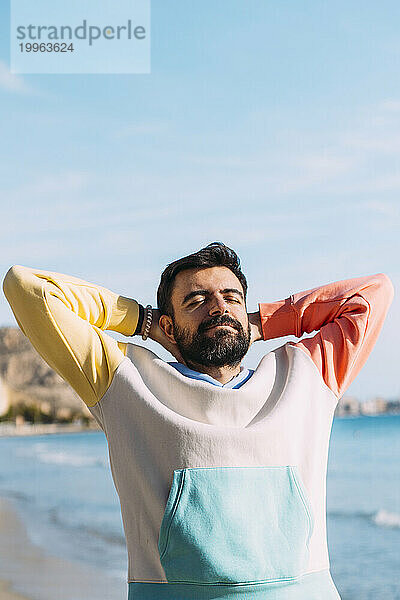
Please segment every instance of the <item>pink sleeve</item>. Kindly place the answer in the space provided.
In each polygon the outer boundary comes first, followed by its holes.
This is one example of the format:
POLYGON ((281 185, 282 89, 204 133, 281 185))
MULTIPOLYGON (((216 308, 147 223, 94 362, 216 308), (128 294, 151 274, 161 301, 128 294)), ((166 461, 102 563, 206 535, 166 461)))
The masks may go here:
POLYGON ((314 336, 290 343, 300 348, 309 355, 320 372, 325 383, 339 399, 355 378, 365 363, 377 339, 394 295, 394 290, 391 280, 383 272, 374 275, 338 281, 297 293, 284 300, 271 303, 260 303, 259 308, 264 340, 290 335, 300 337, 305 333, 317 332, 314 336))

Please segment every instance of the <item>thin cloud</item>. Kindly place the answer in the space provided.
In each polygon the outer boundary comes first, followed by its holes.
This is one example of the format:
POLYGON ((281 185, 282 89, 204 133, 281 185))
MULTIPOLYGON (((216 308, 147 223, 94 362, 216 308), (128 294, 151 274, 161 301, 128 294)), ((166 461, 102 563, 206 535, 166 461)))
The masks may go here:
POLYGON ((170 124, 168 122, 160 121, 155 121, 153 122, 146 122, 127 125, 124 127, 119 129, 113 133, 113 138, 118 139, 140 136, 146 136, 159 135, 164 134, 168 132, 170 128, 170 124))
POLYGON ((25 82, 22 77, 15 74, 11 73, 8 67, 4 61, 0 61, 0 88, 6 91, 11 92, 22 94, 30 94, 35 93, 25 82))
MULTIPOLYGON (((376 214, 376 213, 387 217, 395 219, 400 217, 400 206, 397 201, 387 202, 380 201, 370 201, 365 204, 365 208, 376 214)), ((397 183, 400 188, 400 177, 397 182, 397 183)))
POLYGON ((380 105, 380 108, 385 111, 396 112, 400 112, 400 101, 398 100, 394 100, 390 99, 390 100, 383 101, 380 105))
POLYGON ((297 158, 293 163, 297 170, 301 170, 301 174, 292 176, 281 182, 279 189, 280 192, 284 193, 304 190, 321 184, 325 184, 330 181, 335 180, 339 177, 350 172, 354 168, 356 161, 352 158, 341 156, 326 156, 321 153, 297 158))

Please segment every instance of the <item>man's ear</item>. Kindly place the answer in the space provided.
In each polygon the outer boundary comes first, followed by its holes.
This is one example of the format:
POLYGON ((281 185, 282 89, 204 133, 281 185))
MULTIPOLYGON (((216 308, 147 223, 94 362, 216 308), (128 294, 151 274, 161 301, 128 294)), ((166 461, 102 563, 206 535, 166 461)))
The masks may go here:
POLYGON ((172 343, 176 344, 175 338, 174 335, 174 328, 172 320, 173 319, 169 316, 164 314, 160 317, 159 321, 159 325, 163 332, 166 336, 172 343))

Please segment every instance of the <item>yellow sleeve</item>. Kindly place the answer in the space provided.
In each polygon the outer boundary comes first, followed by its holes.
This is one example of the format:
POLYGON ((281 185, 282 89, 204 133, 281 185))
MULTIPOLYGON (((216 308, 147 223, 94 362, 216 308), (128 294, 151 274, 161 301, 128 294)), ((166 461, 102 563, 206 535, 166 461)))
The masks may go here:
POLYGON ((114 372, 124 358, 126 353, 127 343, 118 342, 103 331, 109 329, 130 337, 135 331, 139 316, 139 305, 135 300, 119 295, 101 286, 64 274, 14 265, 8 271, 3 282, 3 290, 20 328, 46 362, 68 382, 88 406, 93 406, 101 399, 111 383, 114 372))

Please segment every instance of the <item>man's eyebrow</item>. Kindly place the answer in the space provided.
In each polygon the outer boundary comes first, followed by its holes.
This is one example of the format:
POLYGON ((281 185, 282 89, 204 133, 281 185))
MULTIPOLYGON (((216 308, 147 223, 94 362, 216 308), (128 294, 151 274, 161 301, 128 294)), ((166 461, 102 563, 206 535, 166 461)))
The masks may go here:
POLYGON ((223 294, 232 293, 239 295, 243 300, 244 298, 243 293, 239 290, 235 288, 226 288, 222 290, 222 292, 223 294))
MULTIPOLYGON (((200 289, 199 290, 195 290, 187 294, 184 298, 182 302, 182 304, 184 304, 190 300, 192 298, 199 295, 205 296, 209 295, 209 291, 200 289)), ((226 288, 220 291, 224 294, 231 293, 233 293, 239 295, 243 300, 244 298, 243 293, 239 290, 235 288, 226 288)))

